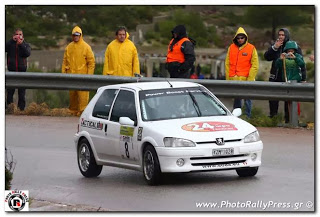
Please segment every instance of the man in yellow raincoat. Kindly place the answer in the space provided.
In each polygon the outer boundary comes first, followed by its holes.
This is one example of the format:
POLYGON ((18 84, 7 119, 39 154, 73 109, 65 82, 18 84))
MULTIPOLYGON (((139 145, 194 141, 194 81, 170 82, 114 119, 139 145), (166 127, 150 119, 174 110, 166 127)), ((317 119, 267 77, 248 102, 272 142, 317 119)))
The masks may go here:
MULTIPOLYGON (((93 74, 95 67, 95 60, 94 55, 90 46, 83 40, 83 36, 82 31, 77 25, 72 31, 72 42, 66 47, 63 60, 62 69, 62 73, 79 74, 93 74)), ((70 93, 70 104, 69 108, 72 115, 80 116, 83 111, 87 105, 89 100, 89 91, 75 91, 71 90, 70 93)))
MULTIPOLYGON (((259 63, 257 51, 253 44, 248 43, 248 35, 242 27, 239 27, 233 39, 233 43, 229 46, 227 54, 225 61, 225 72, 226 80, 250 81, 254 81, 259 68, 259 63)), ((251 113, 252 103, 250 99, 245 99, 246 108, 245 112, 248 118, 251 118, 251 113)), ((241 99, 234 99, 234 103, 233 108, 241 108, 241 99)))
POLYGON ((116 32, 116 39, 111 42, 107 47, 105 53, 105 59, 104 64, 103 75, 123 76, 132 77, 136 74, 140 74, 140 69, 138 55, 137 50, 133 42, 129 40, 129 35, 125 27, 119 27, 116 32))

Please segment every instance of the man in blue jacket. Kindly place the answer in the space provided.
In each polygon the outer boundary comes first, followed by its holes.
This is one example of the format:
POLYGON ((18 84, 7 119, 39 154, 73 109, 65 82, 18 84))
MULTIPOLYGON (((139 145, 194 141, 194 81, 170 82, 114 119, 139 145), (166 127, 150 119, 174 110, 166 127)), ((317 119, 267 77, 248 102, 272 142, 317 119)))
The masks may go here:
MULTIPOLYGON (((9 71, 22 72, 26 72, 27 70, 27 57, 29 57, 31 53, 31 48, 29 44, 25 42, 23 35, 23 31, 19 28, 14 31, 14 33, 12 39, 11 39, 7 42, 5 47, 5 51, 7 54, 7 67, 9 71)), ((25 88, 19 88, 18 91, 18 108, 22 111, 24 110, 25 106, 25 95, 26 91, 25 88)), ((16 89, 8 88, 7 91, 7 105, 13 103, 13 97, 15 90, 16 89)))

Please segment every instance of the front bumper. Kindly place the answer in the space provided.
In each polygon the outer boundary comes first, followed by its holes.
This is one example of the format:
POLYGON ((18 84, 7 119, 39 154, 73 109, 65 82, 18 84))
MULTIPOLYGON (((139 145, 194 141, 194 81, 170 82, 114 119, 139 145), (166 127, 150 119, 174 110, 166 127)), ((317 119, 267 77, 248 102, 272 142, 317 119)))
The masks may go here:
POLYGON ((197 147, 179 148, 155 147, 160 163, 161 171, 166 173, 183 172, 201 171, 220 170, 224 170, 235 169, 245 167, 257 167, 261 165, 261 159, 262 155, 263 145, 262 141, 251 143, 244 143, 242 142, 232 146, 226 146, 222 147, 215 145, 197 145, 197 147), (212 156, 212 149, 220 149, 222 148, 234 148, 234 154, 225 156, 212 156), (177 159, 183 159, 185 165, 181 166, 177 166, 177 159), (252 159, 253 154, 257 154, 256 159, 252 159))

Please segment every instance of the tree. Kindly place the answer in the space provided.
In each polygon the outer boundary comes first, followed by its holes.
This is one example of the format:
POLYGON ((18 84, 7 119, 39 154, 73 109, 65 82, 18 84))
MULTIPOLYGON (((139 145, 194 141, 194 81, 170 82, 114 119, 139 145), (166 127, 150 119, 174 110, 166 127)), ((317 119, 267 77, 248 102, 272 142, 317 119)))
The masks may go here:
POLYGON ((265 28, 272 27, 272 33, 271 37, 274 41, 276 38, 276 30, 278 27, 295 25, 308 24, 312 23, 312 21, 310 12, 313 7, 313 13, 314 11, 314 6, 284 6, 279 5, 275 6, 249 6, 246 11, 244 15, 244 22, 254 27, 259 28, 265 28))

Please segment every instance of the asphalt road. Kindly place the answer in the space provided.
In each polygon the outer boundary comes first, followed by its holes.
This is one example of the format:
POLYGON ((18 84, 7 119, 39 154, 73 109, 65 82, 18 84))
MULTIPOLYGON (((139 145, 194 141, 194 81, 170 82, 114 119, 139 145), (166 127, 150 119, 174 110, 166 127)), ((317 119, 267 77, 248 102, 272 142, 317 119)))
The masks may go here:
POLYGON ((178 174, 173 174, 166 176, 162 185, 158 186, 147 186, 140 172, 117 168, 105 167, 98 178, 89 179, 82 176, 77 165, 73 136, 76 131, 78 117, 55 117, 15 116, 7 115, 5 122, 5 144, 12 154, 17 163, 13 176, 12 189, 29 190, 29 197, 36 200, 64 204, 72 204, 78 206, 97 207, 102 210, 121 211, 202 211, 208 212, 217 211, 314 211, 315 193, 315 147, 314 131, 305 129, 271 128, 258 128, 264 147, 262 163, 257 175, 252 178, 239 178, 235 171, 230 171, 178 174))

